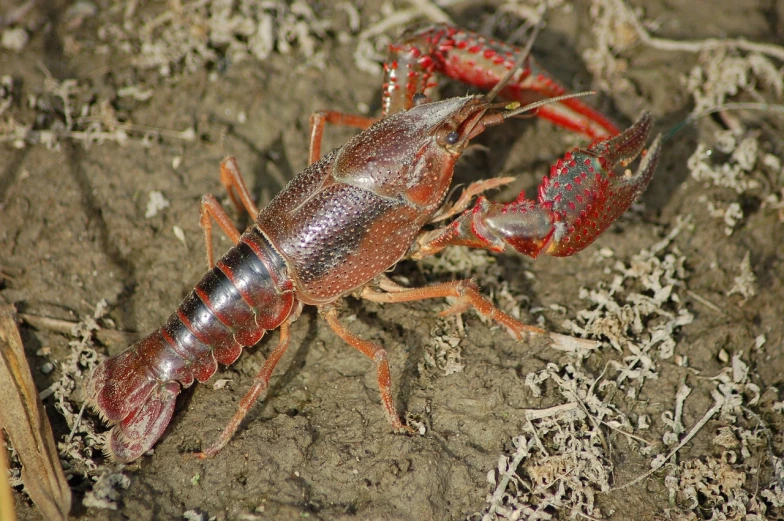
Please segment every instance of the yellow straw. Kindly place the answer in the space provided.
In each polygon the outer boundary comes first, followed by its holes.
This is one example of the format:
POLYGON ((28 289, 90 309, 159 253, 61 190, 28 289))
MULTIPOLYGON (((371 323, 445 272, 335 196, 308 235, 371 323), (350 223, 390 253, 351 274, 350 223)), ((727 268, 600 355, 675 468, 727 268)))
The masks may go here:
POLYGON ((4 442, 3 432, 0 428, 0 519, 4 520, 13 521, 17 520, 14 507, 14 502, 9 481, 9 474, 7 457, 7 453, 4 442))

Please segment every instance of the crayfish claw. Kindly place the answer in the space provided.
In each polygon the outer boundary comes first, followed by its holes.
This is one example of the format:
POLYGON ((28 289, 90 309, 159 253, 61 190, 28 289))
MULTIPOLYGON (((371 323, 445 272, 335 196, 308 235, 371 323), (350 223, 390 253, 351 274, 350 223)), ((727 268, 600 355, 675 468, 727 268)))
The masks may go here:
POLYGON ((585 150, 576 149, 567 154, 552 167, 550 176, 544 180, 539 189, 539 203, 552 211, 555 216, 555 233, 545 252, 555 256, 568 256, 582 250, 590 244, 629 208, 647 187, 654 174, 660 152, 661 138, 657 137, 646 152, 645 146, 653 126, 652 116, 646 111, 633 125, 616 137, 595 143, 585 150), (643 158, 635 174, 616 173, 615 166, 627 164, 642 154, 643 158))
POLYGON ((608 169, 612 169, 617 164, 625 165, 634 160, 643 150, 652 129, 654 121, 652 115, 647 111, 642 113, 635 123, 618 135, 608 139, 597 141, 588 148, 587 152, 594 155, 602 160, 608 169))

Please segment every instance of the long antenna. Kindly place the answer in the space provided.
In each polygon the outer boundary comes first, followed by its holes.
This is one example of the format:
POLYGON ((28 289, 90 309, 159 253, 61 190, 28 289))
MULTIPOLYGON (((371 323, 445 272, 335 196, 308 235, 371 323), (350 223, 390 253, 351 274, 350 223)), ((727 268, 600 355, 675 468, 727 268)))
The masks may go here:
POLYGON ((512 102, 507 106, 513 109, 500 114, 506 119, 516 116, 525 112, 528 112, 550 103, 555 103, 569 99, 583 97, 596 94, 596 91, 583 91, 581 92, 568 94, 544 99, 519 107, 519 103, 512 102))
POLYGON ((690 115, 669 130, 663 138, 663 142, 667 142, 689 125, 708 115, 723 111, 744 110, 752 110, 766 112, 780 112, 784 113, 784 105, 754 102, 730 102, 722 105, 715 106, 690 115))

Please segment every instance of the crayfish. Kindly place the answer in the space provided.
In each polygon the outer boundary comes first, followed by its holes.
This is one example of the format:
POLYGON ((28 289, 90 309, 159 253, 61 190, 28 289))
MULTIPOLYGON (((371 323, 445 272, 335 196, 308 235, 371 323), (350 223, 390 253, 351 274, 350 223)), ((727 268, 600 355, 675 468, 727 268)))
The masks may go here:
POLYGON ((590 147, 565 154, 544 178, 535 201, 521 196, 509 203, 491 202, 481 195, 470 209, 471 197, 500 183, 492 181, 477 182, 453 205, 445 205, 455 165, 474 137, 520 112, 492 99, 498 94, 524 104, 566 93, 521 49, 440 24, 409 33, 390 47, 380 120, 324 110, 311 117, 310 166, 298 175, 261 212, 254 204, 233 157, 221 162, 221 178, 234 204, 256 218, 241 235, 213 195, 202 197, 200 222, 205 234, 210 269, 163 326, 96 369, 87 386, 94 406, 113 426, 106 450, 114 459, 131 462, 153 446, 169 424, 178 394, 196 380, 203 383, 216 372, 219 364, 232 364, 245 346, 255 345, 267 331, 280 327, 280 338, 221 437, 200 456, 214 455, 228 442, 252 404, 267 388, 272 372, 289 345, 289 329, 305 305, 314 305, 337 335, 374 362, 384 409, 395 431, 411 431, 400 419, 394 405, 387 354, 382 346, 355 336, 341 323, 334 303, 348 294, 386 303, 448 297, 457 299, 448 311, 458 313, 470 308, 508 328, 518 340, 529 334, 548 335, 556 343, 560 336, 524 324, 494 306, 471 281, 462 280, 418 288, 403 288, 382 275, 402 259, 427 257, 452 244, 501 251, 508 247, 534 258, 542 252, 567 257, 587 247, 640 196, 652 178, 660 152, 659 137, 645 150, 654 121, 646 112, 624 132, 579 99, 569 98, 539 106, 539 115, 596 140, 590 147), (428 100, 434 73, 442 73, 492 92, 487 95, 473 95, 437 101, 428 100), (344 145, 321 157, 321 134, 326 123, 344 124, 364 129, 344 145), (235 245, 216 263, 212 256, 210 219, 214 219, 235 245), (643 154, 636 173, 616 174, 615 169, 643 154))

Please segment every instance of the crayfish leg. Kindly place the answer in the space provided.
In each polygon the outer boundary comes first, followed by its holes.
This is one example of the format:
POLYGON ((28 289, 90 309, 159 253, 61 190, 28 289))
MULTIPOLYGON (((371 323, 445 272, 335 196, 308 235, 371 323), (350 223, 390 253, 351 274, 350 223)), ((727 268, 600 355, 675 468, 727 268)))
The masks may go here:
POLYGON ((328 110, 321 110, 310 115, 310 136, 309 157, 308 166, 316 162, 321 158, 321 148, 324 128, 326 123, 357 128, 363 130, 367 129, 378 120, 374 118, 328 110))
MULTIPOLYGON (((212 218, 232 241, 235 246, 240 240, 240 233, 220 203, 213 195, 208 193, 202 196, 200 204, 200 225, 204 234, 206 255, 209 270, 215 266, 212 242, 212 218)), ((220 163, 220 176, 221 182, 238 211, 244 207, 250 215, 254 218, 258 215, 259 211, 252 199, 235 157, 228 157, 220 163)))
POLYGON ((202 452, 194 454, 197 458, 202 459, 216 455, 232 438, 242 421, 261 394, 267 390, 271 376, 277 364, 285 353, 288 347, 290 338, 289 332, 290 320, 286 320, 280 327, 280 336, 278 344, 269 356, 255 377, 253 385, 239 403, 238 409, 217 440, 210 446, 202 452))
POLYGON ((241 172, 236 158, 230 156, 223 160, 220 165, 220 176, 221 182, 232 201, 238 212, 244 208, 254 220, 260 211, 253 201, 241 172))
POLYGON ((364 288, 361 294, 362 298, 376 302, 385 303, 391 303, 408 302, 433 298, 439 298, 452 297, 458 299, 456 303, 442 314, 449 314, 465 311, 469 308, 473 308, 481 315, 491 319, 506 327, 517 340, 521 340, 524 334, 547 335, 546 331, 540 328, 524 324, 499 309, 479 292, 478 286, 472 280, 459 280, 418 288, 412 288, 392 293, 379 292, 368 287, 364 288))
POLYGON ((211 269, 215 267, 214 255, 212 241, 212 223, 210 219, 214 220, 232 241, 236 245, 239 241, 240 237, 240 233, 234 225, 232 221, 218 200, 211 194, 206 194, 202 196, 200 204, 200 226, 204 233, 205 246, 208 268, 211 269))
POLYGON ((377 371, 377 378, 382 402, 390 422, 396 432, 416 433, 412 428, 403 424, 399 417, 392 397, 390 372, 387 352, 383 347, 373 342, 361 339, 349 331, 338 321, 336 308, 332 307, 319 307, 319 310, 335 333, 348 344, 359 351, 375 363, 377 371))
POLYGON ((385 303, 409 302, 426 299, 452 297, 458 300, 440 315, 444 315, 463 312, 471 308, 484 317, 492 319, 507 329, 515 339, 521 340, 524 334, 547 336, 555 349, 570 351, 596 348, 599 343, 550 332, 538 327, 525 324, 500 310, 490 301, 481 294, 477 285, 471 280, 459 280, 418 288, 403 289, 398 286, 393 286, 394 291, 390 292, 377 291, 368 287, 362 288, 361 297, 374 302, 385 303))

